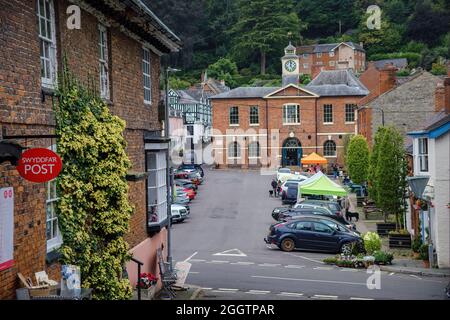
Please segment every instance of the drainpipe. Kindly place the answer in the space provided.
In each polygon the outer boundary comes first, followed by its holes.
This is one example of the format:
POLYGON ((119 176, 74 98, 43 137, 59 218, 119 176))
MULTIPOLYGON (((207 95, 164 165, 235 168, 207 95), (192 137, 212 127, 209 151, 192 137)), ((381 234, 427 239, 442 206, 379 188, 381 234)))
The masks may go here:
POLYGON ((315 151, 317 154, 318 150, 317 145, 318 143, 317 138, 318 134, 317 130, 318 127, 317 122, 318 124, 317 113, 317 98, 315 101, 315 151))

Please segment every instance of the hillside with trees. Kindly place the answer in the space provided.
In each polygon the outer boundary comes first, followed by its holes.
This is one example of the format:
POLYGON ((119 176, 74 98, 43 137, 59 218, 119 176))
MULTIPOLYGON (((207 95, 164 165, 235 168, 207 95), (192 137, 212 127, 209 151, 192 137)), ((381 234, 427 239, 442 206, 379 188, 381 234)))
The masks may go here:
POLYGON ((289 41, 296 45, 350 41, 357 43, 363 42, 367 53, 368 60, 402 57, 408 58, 410 69, 421 67, 437 74, 444 73, 443 61, 450 58, 450 0, 258 0, 153 0, 147 1, 152 9, 184 42, 184 48, 180 53, 174 54, 167 58, 164 63, 183 70, 173 82, 181 87, 199 81, 201 72, 207 68, 216 76, 227 81, 233 87, 244 85, 275 85, 279 80, 281 70, 280 58, 283 54, 283 49, 289 41), (382 10, 381 30, 368 30, 366 23, 368 16, 366 12, 369 5, 377 4, 382 10))

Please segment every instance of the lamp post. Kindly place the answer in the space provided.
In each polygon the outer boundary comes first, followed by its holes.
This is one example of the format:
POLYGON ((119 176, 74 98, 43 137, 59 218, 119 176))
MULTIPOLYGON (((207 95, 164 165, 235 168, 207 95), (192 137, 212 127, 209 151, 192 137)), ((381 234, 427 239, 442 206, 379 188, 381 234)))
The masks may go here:
MULTIPOLYGON (((173 271, 171 247, 171 229, 172 225, 171 216, 171 205, 172 201, 171 196, 171 190, 173 181, 172 176, 172 169, 170 165, 170 142, 169 147, 167 151, 167 157, 166 155, 167 165, 166 175, 167 193, 167 215, 168 219, 167 238, 168 255, 167 259, 169 264, 169 268, 171 272, 173 271)), ((165 113, 164 134, 165 138, 170 138, 169 113, 168 88, 169 90, 169 73, 174 72, 181 71, 167 66, 165 76, 165 113)))

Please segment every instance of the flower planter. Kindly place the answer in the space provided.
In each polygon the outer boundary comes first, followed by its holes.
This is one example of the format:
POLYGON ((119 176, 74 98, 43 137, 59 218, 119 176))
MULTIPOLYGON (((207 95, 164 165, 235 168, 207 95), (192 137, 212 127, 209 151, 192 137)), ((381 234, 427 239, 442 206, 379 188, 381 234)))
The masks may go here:
POLYGON ((389 234, 389 248, 399 248, 410 249, 411 247, 411 238, 410 234, 389 234))
POLYGON ((377 223, 377 233, 381 236, 386 236, 388 235, 390 231, 395 231, 396 227, 396 224, 394 223, 377 223))

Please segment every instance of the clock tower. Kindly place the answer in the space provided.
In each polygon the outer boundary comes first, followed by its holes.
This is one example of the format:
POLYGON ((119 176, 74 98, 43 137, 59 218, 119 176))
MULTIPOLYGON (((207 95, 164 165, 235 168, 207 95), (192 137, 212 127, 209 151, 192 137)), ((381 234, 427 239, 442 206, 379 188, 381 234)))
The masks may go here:
POLYGON ((296 47, 291 44, 291 41, 285 49, 285 55, 281 58, 282 66, 282 85, 285 86, 292 83, 298 85, 299 83, 299 58, 296 53, 296 47))

